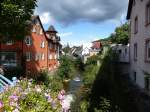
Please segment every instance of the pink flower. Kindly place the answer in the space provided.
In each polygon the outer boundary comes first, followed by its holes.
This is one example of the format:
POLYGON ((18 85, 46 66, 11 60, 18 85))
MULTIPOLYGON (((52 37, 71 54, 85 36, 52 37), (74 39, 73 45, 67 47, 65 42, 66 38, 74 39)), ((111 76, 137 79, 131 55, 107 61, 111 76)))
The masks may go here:
POLYGON ((53 98, 52 100, 51 96, 48 96, 47 99, 49 103, 52 102, 53 98))
POLYGON ((51 104, 52 108, 55 109, 56 109, 56 105, 57 107, 56 103, 56 99, 52 101, 51 104))
POLYGON ((2 101, 0 101, 0 107, 1 109, 4 105, 2 101))
POLYGON ((64 96, 66 95, 58 94, 58 99, 60 100, 64 100, 64 96))
POLYGON ((18 101, 19 97, 20 96, 18 96, 14 94, 14 95, 9 96, 9 99, 15 101, 15 102, 18 101))
POLYGON ((61 90, 60 93, 60 94, 65 95, 65 90, 61 90))
POLYGON ((20 112, 17 108, 16 109, 11 112, 20 112))

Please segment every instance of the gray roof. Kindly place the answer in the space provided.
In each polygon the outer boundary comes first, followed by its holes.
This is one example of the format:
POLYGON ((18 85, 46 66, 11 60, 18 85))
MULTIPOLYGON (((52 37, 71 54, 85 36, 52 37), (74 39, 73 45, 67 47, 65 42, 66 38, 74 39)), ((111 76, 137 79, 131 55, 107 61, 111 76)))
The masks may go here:
POLYGON ((48 29, 49 32, 57 32, 52 24, 48 29))

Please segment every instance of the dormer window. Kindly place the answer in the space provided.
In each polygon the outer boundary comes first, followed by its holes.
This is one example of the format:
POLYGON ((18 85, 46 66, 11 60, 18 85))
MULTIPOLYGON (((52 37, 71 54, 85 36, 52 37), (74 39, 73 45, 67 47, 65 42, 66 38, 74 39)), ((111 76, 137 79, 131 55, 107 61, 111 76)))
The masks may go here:
POLYGON ((32 29, 33 34, 34 33, 36 33, 36 30, 34 26, 32 29))
POLYGON ((43 33, 42 27, 40 30, 40 35, 44 34, 43 33))
POLYGON ((26 46, 27 45, 31 45, 32 44, 32 40, 30 36, 27 36, 25 39, 26 46))

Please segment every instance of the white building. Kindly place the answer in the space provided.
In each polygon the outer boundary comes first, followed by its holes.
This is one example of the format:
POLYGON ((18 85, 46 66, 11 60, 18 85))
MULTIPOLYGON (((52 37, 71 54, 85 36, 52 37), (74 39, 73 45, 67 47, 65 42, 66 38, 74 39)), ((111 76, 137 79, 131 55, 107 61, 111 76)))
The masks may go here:
POLYGON ((124 63, 129 63, 129 44, 127 45, 118 44, 115 44, 111 45, 112 49, 119 54, 119 62, 124 63))
POLYGON ((129 2, 127 18, 131 23, 130 28, 131 26, 130 41, 130 54, 131 72, 131 78, 142 88, 146 88, 144 89, 150 90, 150 69, 150 1, 148 0, 129 0, 129 2))

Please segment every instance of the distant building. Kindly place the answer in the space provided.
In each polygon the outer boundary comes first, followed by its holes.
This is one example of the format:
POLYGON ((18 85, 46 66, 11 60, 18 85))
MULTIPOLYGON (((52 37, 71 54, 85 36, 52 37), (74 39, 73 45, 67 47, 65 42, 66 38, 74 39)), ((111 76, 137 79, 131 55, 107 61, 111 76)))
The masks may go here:
POLYGON ((130 32, 130 54, 131 72, 131 77, 135 83, 139 85, 142 88, 144 88, 149 91, 150 89, 150 1, 148 0, 129 0, 129 2, 127 18, 130 22, 131 25, 130 26, 131 31, 130 32))
POLYGON ((87 60, 90 56, 90 49, 86 47, 85 47, 82 52, 83 58, 82 59, 85 64, 87 60))
POLYGON ((101 52, 99 51, 102 51, 102 45, 100 41, 101 40, 96 40, 98 41, 93 41, 92 44, 93 44, 90 50, 90 56, 96 55, 101 52))
POLYGON ((74 46, 70 49, 72 50, 70 51, 72 56, 82 58, 82 56, 83 46, 74 46))
POLYGON ((26 74, 30 74, 34 75, 41 71, 42 70, 47 69, 50 71, 55 69, 56 68, 57 68, 59 61, 58 63, 59 53, 61 48, 60 39, 61 38, 56 35, 57 31, 53 28, 55 27, 51 26, 50 27, 47 32, 45 32, 41 22, 39 16, 33 16, 31 20, 31 26, 32 26, 31 30, 31 34, 26 36, 24 40, 20 41, 8 40, 8 41, 4 43, 0 43, 0 64, 4 66, 5 67, 16 67, 20 66, 23 67, 26 73, 26 74))
POLYGON ((114 50, 119 56, 119 62, 124 63, 129 63, 129 43, 128 45, 116 44, 112 44, 111 46, 112 50, 114 50))

